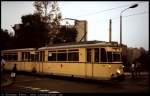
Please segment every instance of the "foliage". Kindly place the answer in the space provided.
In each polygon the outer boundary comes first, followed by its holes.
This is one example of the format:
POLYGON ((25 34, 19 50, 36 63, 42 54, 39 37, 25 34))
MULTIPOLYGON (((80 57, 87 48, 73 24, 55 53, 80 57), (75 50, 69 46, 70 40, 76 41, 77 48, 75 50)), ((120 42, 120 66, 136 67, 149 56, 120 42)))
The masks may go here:
POLYGON ((56 35, 56 39, 55 37, 53 43, 55 44, 62 43, 75 42, 76 40, 77 32, 75 28, 73 27, 74 28, 69 28, 65 26, 63 26, 60 28, 60 32, 56 35))
POLYGON ((30 15, 26 15, 21 17, 22 21, 22 24, 20 24, 20 28, 17 30, 14 29, 16 34, 15 33, 16 38, 15 38, 17 42, 16 42, 18 46, 16 47, 21 48, 27 48, 32 47, 36 48, 38 47, 45 46, 46 43, 48 39, 47 35, 49 30, 47 25, 46 23, 42 21, 41 16, 37 14, 32 14, 34 15, 28 14, 30 15))
POLYGON ((146 68, 148 71, 149 66, 147 65, 150 63, 149 60, 149 51, 147 51, 143 48, 142 47, 140 48, 141 52, 140 50, 141 54, 140 57, 136 60, 145 66, 143 66, 145 70, 146 68))
POLYGON ((0 50, 8 49, 11 45, 11 42, 13 38, 11 35, 11 34, 8 33, 8 30, 5 30, 1 29, 0 36, 0 42, 1 46, 0 44, 0 50))
POLYGON ((134 63, 140 62, 142 65, 141 64, 143 71, 148 70, 149 58, 148 60, 149 56, 149 51, 146 51, 145 49, 141 47, 142 48, 127 48, 127 55, 124 55, 123 57, 123 61, 124 65, 128 70, 133 62, 134 63))
POLYGON ((35 8, 35 14, 38 14, 42 16, 45 12, 45 16, 47 16, 47 12, 48 6, 50 3, 49 1, 34 1, 33 5, 35 8))
POLYGON ((15 33, 15 42, 16 48, 29 48, 33 47, 36 48, 48 45, 49 44, 67 43, 68 42, 75 42, 77 34, 77 32, 75 28, 73 27, 69 28, 65 26, 62 26, 58 24, 55 23, 57 22, 46 23, 48 22, 43 21, 44 17, 38 14, 30 14, 21 17, 22 21, 22 24, 19 24, 20 28, 16 30, 14 26, 15 33))

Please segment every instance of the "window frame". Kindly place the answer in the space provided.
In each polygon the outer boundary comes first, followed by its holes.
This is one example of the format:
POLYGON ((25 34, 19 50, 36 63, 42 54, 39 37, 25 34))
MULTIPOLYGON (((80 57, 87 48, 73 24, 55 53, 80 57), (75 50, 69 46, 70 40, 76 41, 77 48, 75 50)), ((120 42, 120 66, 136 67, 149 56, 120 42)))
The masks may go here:
POLYGON ((54 52, 56 55, 56 59, 54 60, 49 60, 49 55, 48 58, 48 62, 79 62, 79 49, 58 49, 54 50, 48 50, 48 56, 51 51, 52 55, 54 52), (74 56, 78 58, 74 60, 69 57, 69 54, 73 54, 71 53, 75 53, 78 55, 74 56), (60 54, 60 59, 59 57, 60 54), (63 58, 61 58, 62 56, 63 58), (62 55, 61 56, 61 54, 62 54, 62 55), (64 56, 65 56, 66 57, 64 57, 64 56))
POLYGON ((18 52, 5 52, 7 53, 3 53, 4 59, 7 61, 18 61, 18 52))

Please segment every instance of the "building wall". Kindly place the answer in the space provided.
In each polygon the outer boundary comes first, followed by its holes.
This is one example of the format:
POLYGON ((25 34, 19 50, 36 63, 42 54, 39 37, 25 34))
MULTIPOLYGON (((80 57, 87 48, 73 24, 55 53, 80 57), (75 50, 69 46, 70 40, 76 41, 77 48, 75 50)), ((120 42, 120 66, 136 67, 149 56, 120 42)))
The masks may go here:
POLYGON ((76 40, 77 42, 80 42, 80 39, 81 41, 87 41, 87 21, 86 20, 80 20, 80 21, 75 20, 75 27, 77 31, 77 37, 76 40), (83 38, 83 39, 82 38, 83 38), (82 40, 81 39, 82 39, 82 40))

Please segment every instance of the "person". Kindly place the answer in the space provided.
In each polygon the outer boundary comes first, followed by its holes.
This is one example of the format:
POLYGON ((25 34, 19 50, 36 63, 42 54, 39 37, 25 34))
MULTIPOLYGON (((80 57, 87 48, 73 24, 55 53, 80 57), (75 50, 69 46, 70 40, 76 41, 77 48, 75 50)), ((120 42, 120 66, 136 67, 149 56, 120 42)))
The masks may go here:
POLYGON ((2 74, 4 71, 4 67, 6 62, 3 58, 2 56, 1 58, 1 70, 2 74))
POLYGON ((131 69, 132 79, 135 79, 135 73, 136 75, 135 70, 135 63, 132 63, 131 65, 131 69))
POLYGON ((17 70, 16 65, 15 63, 11 73, 11 77, 14 82, 16 78, 16 72, 17 70))
POLYGON ((137 74, 136 72, 137 77, 140 77, 141 67, 141 63, 139 62, 137 62, 136 66, 136 70, 137 74))

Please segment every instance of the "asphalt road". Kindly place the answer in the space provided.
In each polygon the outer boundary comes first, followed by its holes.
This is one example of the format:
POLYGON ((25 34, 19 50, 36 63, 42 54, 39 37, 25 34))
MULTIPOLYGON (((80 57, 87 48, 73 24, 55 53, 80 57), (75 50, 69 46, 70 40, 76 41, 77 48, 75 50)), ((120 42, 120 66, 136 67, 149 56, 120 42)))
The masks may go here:
POLYGON ((121 82, 117 82, 101 81, 95 82, 97 81, 92 81, 73 79, 65 78, 61 78, 45 77, 47 76, 42 77, 29 75, 24 75, 20 74, 18 75, 17 76, 16 81, 12 84, 8 86, 2 87, 1 90, 2 93, 147 93, 149 90, 149 82, 148 75, 144 75, 140 78, 136 80, 132 80, 127 74, 126 79, 126 80, 121 82))

